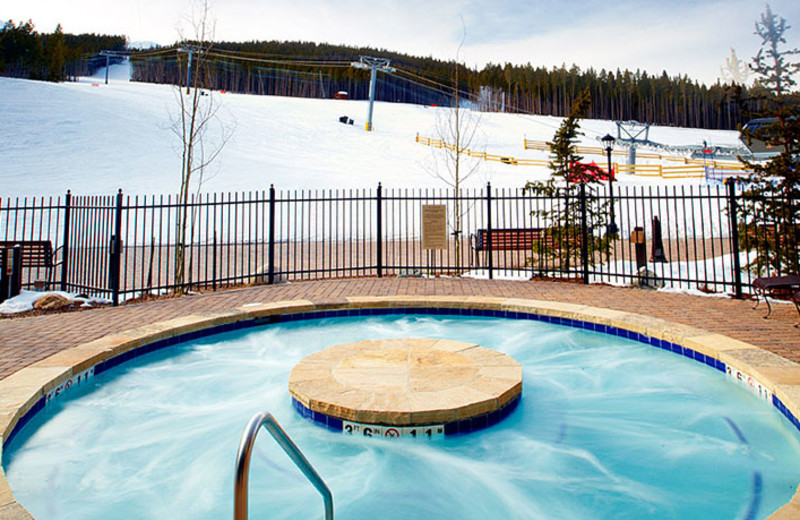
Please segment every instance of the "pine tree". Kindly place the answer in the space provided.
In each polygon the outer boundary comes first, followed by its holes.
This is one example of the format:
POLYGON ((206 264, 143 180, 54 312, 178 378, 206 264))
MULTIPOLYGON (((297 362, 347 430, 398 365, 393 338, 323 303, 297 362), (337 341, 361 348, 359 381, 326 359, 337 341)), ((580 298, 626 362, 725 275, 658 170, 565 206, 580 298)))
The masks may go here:
POLYGON ((762 38, 762 47, 753 60, 752 68, 755 73, 762 77, 756 80, 758 84, 767 88, 777 95, 787 94, 796 83, 792 76, 800 70, 800 63, 786 61, 791 56, 800 54, 800 49, 782 50, 778 47, 782 44, 786 44, 784 33, 792 26, 786 25, 786 19, 773 13, 768 3, 765 12, 761 14, 761 19, 755 23, 756 34, 762 38))
POLYGON ((45 41, 44 53, 45 67, 47 71, 46 79, 49 81, 58 82, 64 80, 64 68, 66 64, 66 55, 67 51, 65 43, 65 38, 60 23, 52 34, 48 35, 45 41))
POLYGON ((740 221, 740 234, 744 248, 756 250, 756 257, 746 265, 756 275, 789 274, 800 274, 800 161, 800 93, 788 91, 795 83, 789 75, 800 67, 797 63, 786 63, 785 56, 799 52, 778 52, 777 44, 785 41, 783 34, 788 27, 783 18, 778 19, 767 5, 767 10, 756 25, 764 42, 771 44, 766 54, 773 60, 770 66, 766 66, 762 48, 754 60, 757 65, 754 70, 759 77, 756 82, 769 90, 760 101, 764 108, 757 116, 763 119, 761 126, 743 133, 748 140, 758 139, 778 153, 767 162, 743 161, 752 172, 746 180, 743 192, 742 217, 740 221))
MULTIPOLYGON (((601 200, 591 186, 598 186, 606 172, 596 165, 583 163, 583 157, 577 154, 580 120, 589 110, 591 99, 589 88, 582 91, 573 104, 569 114, 555 134, 552 142, 548 142, 551 152, 550 168, 553 175, 546 181, 527 182, 525 189, 535 196, 544 198, 551 206, 531 212, 535 221, 544 223, 551 240, 537 243, 532 252, 535 257, 546 258, 567 271, 577 262, 584 236, 586 241, 587 263, 592 266, 598 259, 609 256, 611 242, 616 235, 606 233, 608 209, 607 202, 601 200), (586 230, 582 229, 584 212, 586 216, 586 230)), ((532 256, 528 264, 535 264, 532 256)))
POLYGON ((800 274, 800 178, 800 100, 800 96, 793 95, 793 102, 784 102, 779 105, 771 124, 757 131, 757 136, 780 153, 765 163, 745 161, 752 173, 747 180, 743 193, 742 218, 740 226, 740 233, 744 248, 756 250, 756 256, 747 266, 755 275, 788 274, 800 274))

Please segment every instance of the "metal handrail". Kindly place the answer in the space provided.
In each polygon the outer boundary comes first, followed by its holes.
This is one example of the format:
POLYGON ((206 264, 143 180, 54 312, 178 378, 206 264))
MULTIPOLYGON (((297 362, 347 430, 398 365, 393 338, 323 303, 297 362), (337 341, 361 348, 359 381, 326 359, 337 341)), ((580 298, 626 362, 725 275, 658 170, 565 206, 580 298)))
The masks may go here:
POLYGON ((234 498, 234 520, 248 520, 248 482, 250 458, 253 446, 260 427, 263 425, 273 438, 323 497, 325 509, 325 520, 333 520, 333 496, 326 484, 299 449, 281 427, 275 418, 269 412, 259 412, 252 417, 247 426, 241 439, 236 463, 234 498))

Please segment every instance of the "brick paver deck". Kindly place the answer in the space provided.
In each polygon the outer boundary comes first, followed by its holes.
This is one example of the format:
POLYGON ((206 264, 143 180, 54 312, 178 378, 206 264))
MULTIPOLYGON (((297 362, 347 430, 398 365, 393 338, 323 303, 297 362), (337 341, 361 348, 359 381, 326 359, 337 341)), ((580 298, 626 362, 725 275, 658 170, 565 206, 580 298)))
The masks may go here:
POLYGON ((520 282, 460 279, 366 278, 360 279, 294 283, 290 284, 252 287, 199 295, 76 312, 0 320, 0 379, 54 353, 111 333, 163 320, 204 312, 231 309, 247 303, 303 299, 319 302, 330 302, 348 296, 426 295, 471 295, 509 297, 564 302, 626 311, 659 318, 719 333, 750 343, 796 362, 800 362, 800 330, 793 327, 798 317, 793 305, 776 305, 770 320, 763 319, 766 308, 752 309, 754 302, 595 285, 542 281, 520 282))

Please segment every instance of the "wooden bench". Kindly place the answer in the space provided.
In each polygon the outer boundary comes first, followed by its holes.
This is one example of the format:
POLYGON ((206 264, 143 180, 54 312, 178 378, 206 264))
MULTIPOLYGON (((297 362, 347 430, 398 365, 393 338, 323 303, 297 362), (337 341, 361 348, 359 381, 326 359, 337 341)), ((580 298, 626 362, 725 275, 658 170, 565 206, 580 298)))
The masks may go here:
MULTIPOLYGON (((532 250, 536 244, 541 244, 545 247, 556 250, 560 245, 554 238, 552 228, 502 228, 491 230, 491 251, 515 251, 532 250)), ((478 229, 476 233, 471 236, 472 242, 472 247, 476 254, 476 262, 480 266, 479 255, 480 251, 489 251, 488 229, 478 229)))
MULTIPOLYGON (((800 315, 800 276, 796 275, 785 275, 787 276, 765 277, 761 277, 757 278, 753 281, 752 285, 756 299, 756 304, 753 309, 757 308, 760 302, 759 296, 763 298, 766 302, 768 307, 768 313, 764 317, 766 320, 771 314, 771 306, 768 298, 781 295, 787 296, 795 305, 800 315)), ((800 323, 795 325, 796 328, 800 323)))
POLYGON ((785 244, 789 233, 800 234, 800 226, 796 225, 790 225, 770 223, 760 223, 754 226, 750 226, 746 228, 745 242, 752 241, 761 241, 771 243, 777 248, 785 244))
POLYGON ((18 240, 20 241, 0 241, 0 249, 11 249, 18 245, 21 247, 21 254, 22 268, 45 268, 49 269, 54 267, 54 252, 51 242, 45 240, 35 241, 18 240))
MULTIPOLYGON (((49 288, 52 280, 53 268, 57 265, 55 261, 55 254, 51 242, 46 240, 20 240, 16 241, 0 241, 0 250, 12 249, 19 244, 21 252, 21 267, 24 269, 46 269, 45 289, 49 288)), ((9 251, 9 258, 11 258, 12 251, 9 251)))

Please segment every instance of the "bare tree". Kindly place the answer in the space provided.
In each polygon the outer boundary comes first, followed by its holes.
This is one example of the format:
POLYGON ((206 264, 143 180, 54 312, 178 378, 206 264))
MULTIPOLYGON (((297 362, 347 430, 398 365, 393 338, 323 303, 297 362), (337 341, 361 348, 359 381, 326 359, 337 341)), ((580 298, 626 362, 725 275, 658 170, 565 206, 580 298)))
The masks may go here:
POLYGON ((179 84, 174 91, 179 111, 171 117, 171 129, 179 139, 181 159, 181 174, 178 198, 179 209, 176 223, 175 288, 181 292, 185 290, 186 260, 186 247, 195 237, 187 237, 190 222, 197 217, 196 206, 190 207, 190 197, 199 195, 204 182, 209 176, 210 165, 216 160, 233 134, 234 126, 223 121, 219 113, 221 105, 215 92, 204 89, 210 77, 208 67, 209 53, 212 49, 215 23, 212 17, 209 0, 200 0, 193 5, 191 17, 183 21, 193 33, 189 38, 180 26, 178 32, 183 44, 179 52, 186 57, 186 90, 179 84))
POLYGON ((475 148, 482 147, 476 142, 481 119, 481 113, 462 107, 462 93, 460 89, 459 70, 463 66, 460 62, 460 53, 467 35, 462 16, 462 38, 457 49, 453 69, 452 104, 449 110, 437 113, 436 134, 443 142, 443 158, 442 165, 435 159, 431 174, 453 189, 455 195, 450 226, 453 235, 457 270, 461 268, 462 244, 462 219, 466 210, 462 210, 462 202, 459 196, 460 189, 465 181, 475 175, 480 169, 481 161, 470 156, 470 152, 483 152, 475 148))

